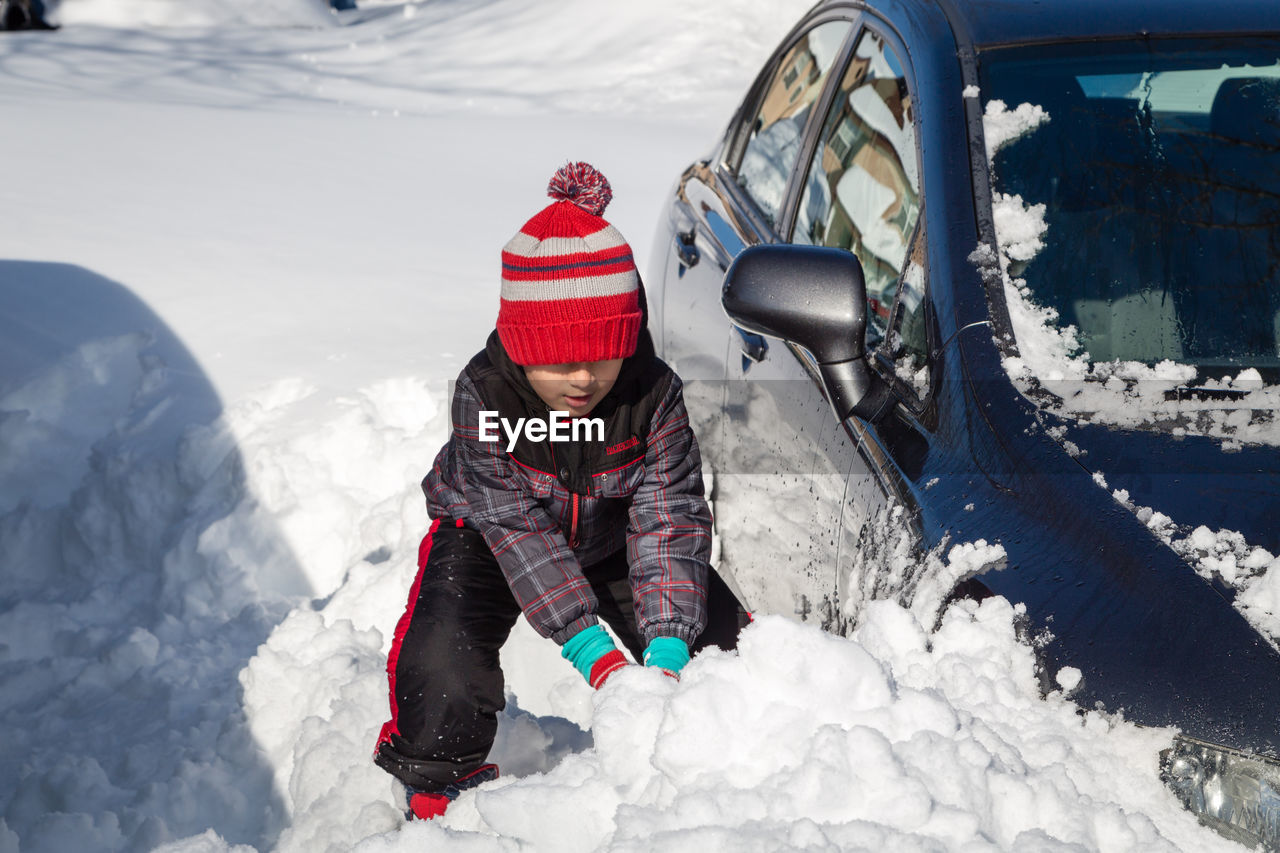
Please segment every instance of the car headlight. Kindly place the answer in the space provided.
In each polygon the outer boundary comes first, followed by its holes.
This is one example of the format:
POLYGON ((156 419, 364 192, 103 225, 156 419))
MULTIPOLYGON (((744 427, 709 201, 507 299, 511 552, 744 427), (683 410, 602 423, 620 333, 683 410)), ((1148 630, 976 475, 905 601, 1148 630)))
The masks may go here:
POLYGON ((1161 752, 1161 778, 1200 820, 1223 835, 1251 846, 1261 843, 1269 851, 1280 851, 1280 762, 1180 735, 1174 738, 1174 746, 1161 752))

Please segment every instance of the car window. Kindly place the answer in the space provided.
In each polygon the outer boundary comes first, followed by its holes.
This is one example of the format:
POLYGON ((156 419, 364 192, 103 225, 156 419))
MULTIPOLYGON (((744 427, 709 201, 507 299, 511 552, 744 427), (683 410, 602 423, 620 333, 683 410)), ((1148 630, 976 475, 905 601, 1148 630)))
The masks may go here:
POLYGON ((893 362, 895 374, 922 398, 926 396, 928 389, 928 340, 925 311, 926 281, 926 227, 922 219, 913 240, 908 262, 899 282, 893 332, 889 337, 887 355, 893 362))
MULTIPOLYGON (((997 99, 1010 111, 1033 106, 1046 119, 997 148, 991 159, 994 187, 1009 222, 1036 222, 1036 237, 1011 260, 1009 272, 1025 285, 1025 298, 1054 315, 1057 329, 1071 328, 1090 364, 1137 362, 1155 366, 1165 362, 1200 368, 1201 381, 1258 369, 1267 385, 1280 380, 1280 37, 1137 39, 999 49, 983 59, 981 93, 989 113, 997 99)), ((1013 324, 1018 346, 1034 349, 1046 332, 1039 321, 1013 324)))
POLYGON ((920 181, 913 120, 914 107, 901 62, 893 50, 878 34, 867 29, 859 40, 824 124, 821 141, 806 178, 792 238, 795 243, 846 248, 856 253, 862 265, 869 295, 868 342, 871 346, 883 340, 900 282, 908 270, 909 246, 920 211, 920 181))
POLYGON ((848 21, 831 21, 815 27, 797 41, 784 55, 754 114, 736 178, 770 223, 776 225, 781 214, 787 185, 798 158, 805 125, 851 26, 848 21))

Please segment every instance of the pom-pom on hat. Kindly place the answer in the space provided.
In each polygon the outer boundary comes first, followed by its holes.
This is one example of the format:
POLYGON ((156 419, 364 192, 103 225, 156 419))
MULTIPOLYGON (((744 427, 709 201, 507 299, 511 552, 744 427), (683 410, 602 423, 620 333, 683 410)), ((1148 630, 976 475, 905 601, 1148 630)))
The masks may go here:
POLYGON ((613 194, 606 178, 589 164, 576 162, 559 169, 549 182, 548 195, 556 200, 528 221, 502 251, 502 285, 497 330, 505 350, 517 365, 542 365, 600 361, 633 355, 643 320, 639 295, 640 282, 631 249, 619 231, 601 217, 613 194))

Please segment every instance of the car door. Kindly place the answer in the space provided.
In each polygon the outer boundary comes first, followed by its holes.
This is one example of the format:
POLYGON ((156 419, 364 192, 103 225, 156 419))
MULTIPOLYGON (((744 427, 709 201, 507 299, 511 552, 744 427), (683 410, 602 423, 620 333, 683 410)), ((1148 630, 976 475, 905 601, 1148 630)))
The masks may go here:
MULTIPOLYGON (((720 303, 724 272, 746 246, 780 240, 778 228, 806 141, 812 136, 813 116, 821 113, 831 74, 846 50, 853 25, 847 14, 817 17, 785 43, 752 90, 739 117, 731 127, 722 150, 711 162, 694 164, 680 179, 672 215, 674 235, 665 260, 662 317, 664 355, 686 382, 686 401, 707 469, 716 483, 713 493, 723 573, 740 597, 760 609, 760 588, 753 594, 739 586, 745 574, 726 562, 725 554, 753 570, 762 530, 768 533, 773 523, 758 524, 746 500, 760 484, 759 479, 729 484, 725 479, 769 470, 787 473, 810 467, 813 453, 796 438, 787 419, 756 418, 751 427, 771 455, 793 453, 808 462, 786 458, 743 471, 741 435, 725 429, 724 411, 740 403, 726 399, 726 379, 730 365, 739 363, 743 348, 764 354, 763 340, 733 331, 720 303), (732 436, 734 452, 726 450, 726 436, 732 436)), ((787 363, 774 357, 761 371, 766 374, 787 363)), ((825 535, 833 543, 838 532, 833 518, 825 535)), ((787 536, 792 551, 799 540, 787 536)))
POLYGON ((893 595, 910 599, 920 566, 914 509, 900 471, 903 454, 917 453, 926 444, 915 432, 928 392, 925 235, 921 222, 920 166, 916 143, 914 104, 900 53, 879 30, 868 25, 858 34, 794 176, 780 224, 793 242, 843 248, 859 256, 868 288, 869 346, 901 404, 889 420, 876 428, 856 419, 839 424, 825 398, 816 364, 807 352, 779 341, 736 334, 728 366, 723 469, 716 520, 723 539, 722 556, 746 594, 768 609, 818 621, 835 630, 853 623, 865 600, 893 595))
POLYGON ((892 387, 898 403, 892 415, 875 425, 851 417, 822 444, 821 479, 826 480, 834 470, 844 472, 838 551, 833 567, 832 604, 824 609, 826 627, 846 628, 854 624, 866 601, 890 596, 910 605, 925 565, 920 552, 919 514, 907 479, 922 462, 929 444, 921 420, 927 411, 931 389, 927 245, 913 84, 904 60, 907 53, 895 35, 868 16, 855 42, 796 197, 790 234, 793 243, 841 248, 853 252, 862 264, 868 299, 868 346, 878 371, 892 387))
MULTIPOLYGON (((779 340, 755 335, 730 324, 716 509, 722 568, 733 577, 746 600, 757 609, 809 619, 821 616, 824 599, 829 610, 833 594, 845 471, 830 468, 826 443, 846 441, 812 373, 811 359, 779 340)), ((722 175, 727 196, 756 221, 764 222, 763 239, 773 242, 784 238, 799 174, 803 173, 832 93, 830 81, 845 60, 854 22, 841 19, 818 23, 784 48, 774 71, 748 111, 722 175)))
POLYGON ((750 225, 729 218, 734 216, 719 197, 716 175, 704 164, 696 164, 681 177, 672 214, 674 231, 665 258, 662 316, 663 356, 684 381, 684 396, 693 430, 698 439, 706 473, 713 476, 709 488, 714 486, 714 472, 720 468, 725 366, 729 343, 728 323, 720 302, 721 278, 734 256, 746 246, 740 233, 750 233, 750 225))

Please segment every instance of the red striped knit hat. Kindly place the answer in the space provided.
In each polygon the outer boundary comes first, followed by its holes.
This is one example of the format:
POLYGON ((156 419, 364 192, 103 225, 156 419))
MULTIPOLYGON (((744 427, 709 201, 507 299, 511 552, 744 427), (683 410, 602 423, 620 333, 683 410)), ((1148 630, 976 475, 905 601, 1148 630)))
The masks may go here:
POLYGON ((642 321, 639 297, 640 282, 631 249, 619 231, 601 217, 613 194, 604 176, 587 163, 579 162, 563 166, 551 179, 547 195, 557 200, 530 219, 502 251, 502 286, 497 332, 511 360, 520 365, 543 365, 598 361, 631 356, 635 351, 642 321))

